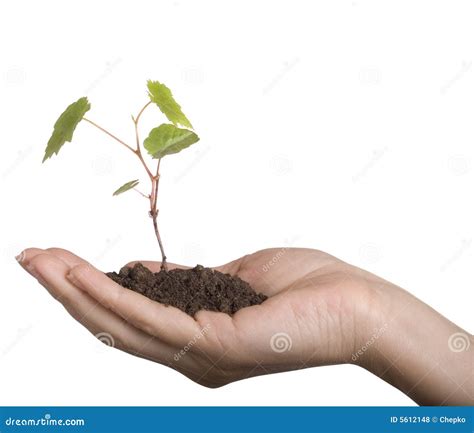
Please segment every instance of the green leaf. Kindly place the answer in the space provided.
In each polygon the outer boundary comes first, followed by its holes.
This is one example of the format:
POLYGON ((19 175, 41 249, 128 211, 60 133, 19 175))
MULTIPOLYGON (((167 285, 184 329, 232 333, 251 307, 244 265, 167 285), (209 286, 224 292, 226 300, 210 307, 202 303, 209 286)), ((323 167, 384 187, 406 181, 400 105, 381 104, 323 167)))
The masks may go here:
POLYGON ((161 124, 159 127, 152 129, 149 135, 144 141, 144 147, 154 158, 158 159, 170 154, 177 153, 195 143, 200 139, 194 132, 187 129, 182 129, 170 124, 161 124))
POLYGON ((52 135, 48 141, 43 160, 43 162, 50 158, 53 154, 57 154, 66 141, 71 142, 75 128, 82 119, 84 115, 90 108, 90 104, 87 97, 82 97, 75 102, 68 106, 58 119, 54 125, 54 129, 52 135))
POLYGON ((190 122, 183 113, 179 104, 175 100, 169 88, 165 85, 157 81, 148 80, 147 85, 149 92, 149 96, 152 102, 154 102, 168 119, 171 122, 176 126, 181 125, 189 128, 193 128, 190 122))
POLYGON ((115 196, 123 193, 135 187, 139 184, 139 180, 133 180, 126 183, 116 190, 113 194, 113 196, 115 196))

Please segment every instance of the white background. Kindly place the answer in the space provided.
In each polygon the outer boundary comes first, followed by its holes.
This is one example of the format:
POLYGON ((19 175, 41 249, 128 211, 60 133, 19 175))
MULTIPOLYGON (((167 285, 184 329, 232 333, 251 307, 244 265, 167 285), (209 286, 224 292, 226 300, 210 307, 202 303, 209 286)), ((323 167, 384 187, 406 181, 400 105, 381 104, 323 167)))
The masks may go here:
MULTIPOLYGON (((163 162, 160 222, 169 257, 177 263, 216 265, 264 247, 291 245, 318 248, 371 271, 407 289, 468 331, 473 331, 474 128, 473 7, 470 1, 250 1, 79 1, 74 2, 46 1, 5 1, 0 6, 1 217, 0 232, 0 404, 239 405, 410 405, 412 400, 374 376, 354 366, 325 367, 245 380, 216 390, 207 389, 162 366, 105 347, 78 324, 12 258, 27 246, 62 246, 82 255, 104 270, 117 269, 130 260, 159 258, 144 200, 133 192, 114 199, 110 193, 125 181, 142 176, 140 166, 126 150, 85 123, 78 126, 76 139, 45 165, 40 162, 55 119, 69 103, 86 94, 93 105, 87 116, 130 142, 134 138, 131 117, 146 101, 145 81, 150 78, 166 82, 201 136, 200 144, 163 162)), ((153 109, 144 115, 143 134, 164 119, 153 109)))

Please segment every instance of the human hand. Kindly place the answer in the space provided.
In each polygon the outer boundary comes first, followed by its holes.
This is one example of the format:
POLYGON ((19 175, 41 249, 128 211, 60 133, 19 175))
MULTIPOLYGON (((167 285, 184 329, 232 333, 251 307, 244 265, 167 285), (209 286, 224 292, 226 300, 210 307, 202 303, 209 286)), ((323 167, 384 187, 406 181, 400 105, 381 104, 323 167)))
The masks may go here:
MULTIPOLYGON (((468 376, 457 390, 452 389, 438 372, 441 358, 446 362, 446 353, 438 357, 433 349, 433 362, 439 367, 428 372, 437 373, 429 383, 417 383, 427 367, 426 360, 422 363, 416 361, 426 342, 423 331, 413 334, 409 321, 415 313, 417 320, 424 318, 429 325, 428 329, 438 328, 442 334, 459 332, 459 329, 413 296, 378 277, 316 250, 291 248, 262 250, 215 269, 238 276, 250 283, 255 290, 270 296, 263 304, 242 309, 233 316, 222 313, 199 311, 194 318, 173 307, 164 306, 118 285, 88 263, 68 251, 57 249, 28 249, 22 255, 21 264, 33 275, 63 304, 70 314, 95 334, 110 333, 117 348, 171 367, 202 385, 215 387, 256 375, 322 365, 353 362, 370 370, 401 389, 420 403, 461 403, 473 398, 463 390, 473 382, 468 376), (401 338, 407 346, 400 355, 396 350, 401 338), (441 386, 441 392, 432 389, 441 386)), ((453 352, 462 371, 469 372, 469 363, 472 357, 453 352)), ((153 271, 159 271, 160 262, 141 262, 153 271)), ((450 358, 446 368, 452 369, 450 358)))

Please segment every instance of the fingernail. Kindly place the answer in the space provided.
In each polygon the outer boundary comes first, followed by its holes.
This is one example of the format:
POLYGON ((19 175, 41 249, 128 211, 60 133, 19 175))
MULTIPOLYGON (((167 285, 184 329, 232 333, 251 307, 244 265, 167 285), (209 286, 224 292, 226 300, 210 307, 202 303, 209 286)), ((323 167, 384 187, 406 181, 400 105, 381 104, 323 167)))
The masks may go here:
POLYGON ((15 259, 16 259, 18 263, 22 263, 26 256, 26 255, 25 251, 22 251, 21 253, 16 256, 15 255, 15 259))

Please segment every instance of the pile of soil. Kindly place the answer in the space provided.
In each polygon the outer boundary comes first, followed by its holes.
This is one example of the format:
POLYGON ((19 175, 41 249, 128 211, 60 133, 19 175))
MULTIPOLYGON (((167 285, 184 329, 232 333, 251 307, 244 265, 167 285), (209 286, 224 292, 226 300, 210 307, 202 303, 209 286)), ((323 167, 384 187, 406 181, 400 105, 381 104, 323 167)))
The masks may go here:
POLYGON ((125 288, 130 289, 160 303, 176 307, 193 317, 200 310, 223 312, 232 315, 240 309, 246 307, 260 304, 268 298, 264 295, 256 293, 249 284, 238 277, 198 265, 192 269, 176 269, 154 273, 140 263, 136 263, 133 267, 123 267, 119 273, 113 272, 107 273, 108 277, 125 288))

